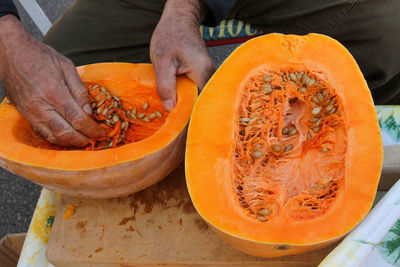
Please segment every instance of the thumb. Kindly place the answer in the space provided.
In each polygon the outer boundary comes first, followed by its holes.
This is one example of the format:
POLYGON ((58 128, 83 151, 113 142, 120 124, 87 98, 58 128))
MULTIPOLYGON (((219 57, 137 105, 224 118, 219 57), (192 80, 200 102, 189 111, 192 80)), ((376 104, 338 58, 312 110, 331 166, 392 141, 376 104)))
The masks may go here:
POLYGON ((159 95, 164 107, 166 111, 170 112, 176 104, 176 68, 173 64, 169 62, 165 62, 164 64, 155 64, 156 81, 157 89, 159 95))

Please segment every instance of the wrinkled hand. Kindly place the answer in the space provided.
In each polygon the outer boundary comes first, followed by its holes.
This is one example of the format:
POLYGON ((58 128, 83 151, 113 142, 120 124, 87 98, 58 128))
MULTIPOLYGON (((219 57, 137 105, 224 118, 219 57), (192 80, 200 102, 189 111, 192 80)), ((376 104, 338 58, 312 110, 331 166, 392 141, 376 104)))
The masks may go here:
POLYGON ((11 15, 6 15, 0 19, 0 79, 4 86, 7 95, 23 117, 28 121, 36 132, 49 142, 68 147, 73 146, 82 147, 88 144, 88 137, 96 138, 105 136, 105 131, 87 114, 91 114, 91 109, 88 100, 88 94, 77 73, 73 63, 50 47, 36 40, 27 33, 17 19, 11 15))
POLYGON ((206 49, 204 42, 201 37, 199 29, 201 21, 205 14, 206 8, 200 0, 168 0, 166 4, 161 18, 152 36, 150 48, 150 56, 155 70, 156 76, 157 89, 165 109, 169 112, 176 104, 176 75, 185 74, 196 83, 199 89, 201 90, 215 70, 215 66, 206 49))

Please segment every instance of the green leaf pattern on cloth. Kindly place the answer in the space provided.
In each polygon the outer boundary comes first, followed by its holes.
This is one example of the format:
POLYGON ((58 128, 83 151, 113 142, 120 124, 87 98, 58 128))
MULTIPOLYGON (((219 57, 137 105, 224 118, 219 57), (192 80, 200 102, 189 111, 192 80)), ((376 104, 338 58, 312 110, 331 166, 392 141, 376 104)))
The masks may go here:
POLYGON ((395 266, 400 266, 400 220, 398 220, 385 236, 382 241, 377 247, 379 253, 386 262, 395 266))

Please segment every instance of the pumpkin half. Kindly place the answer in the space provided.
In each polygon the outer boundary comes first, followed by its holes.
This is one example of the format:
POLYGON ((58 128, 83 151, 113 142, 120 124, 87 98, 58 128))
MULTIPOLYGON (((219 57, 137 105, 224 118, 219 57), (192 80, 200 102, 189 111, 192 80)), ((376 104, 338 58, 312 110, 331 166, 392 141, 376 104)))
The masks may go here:
POLYGON ((382 164, 382 146, 379 126, 370 92, 359 68, 350 53, 338 42, 326 36, 315 34, 304 36, 270 34, 250 40, 235 50, 216 72, 205 87, 194 107, 189 128, 186 152, 186 176, 189 193, 196 209, 206 222, 230 245, 246 253, 258 256, 273 257, 301 253, 325 246, 337 240, 358 224, 371 208, 377 188, 382 164))
MULTIPOLYGON (((141 135, 141 127, 133 128, 131 136, 137 141, 111 148, 94 151, 64 149, 47 143, 36 134, 26 120, 21 117, 14 106, 3 101, 0 105, 0 166, 12 172, 57 192, 78 197, 93 198, 104 198, 124 196, 143 189, 161 180, 177 167, 184 157, 184 151, 188 120, 197 95, 197 86, 185 76, 177 77, 177 105, 169 114, 163 110, 157 113, 163 118, 157 129, 149 134, 141 135)), ((152 65, 148 64, 108 63, 100 63, 78 67, 78 72, 83 82, 86 86, 95 84, 105 88, 125 106, 147 101, 145 113, 151 111, 153 104, 162 107, 156 91, 155 76, 152 65)))

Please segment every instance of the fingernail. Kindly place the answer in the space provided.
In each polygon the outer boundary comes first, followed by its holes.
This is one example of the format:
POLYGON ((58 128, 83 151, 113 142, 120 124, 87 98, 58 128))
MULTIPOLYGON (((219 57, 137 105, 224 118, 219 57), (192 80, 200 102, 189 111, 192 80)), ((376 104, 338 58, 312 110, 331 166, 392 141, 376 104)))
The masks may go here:
POLYGON ((162 102, 163 106, 164 106, 165 110, 169 112, 173 109, 174 105, 172 100, 166 100, 162 102))
POLYGON ((92 110, 90 105, 89 104, 85 104, 83 107, 84 111, 88 114, 91 115, 92 114, 92 110))

